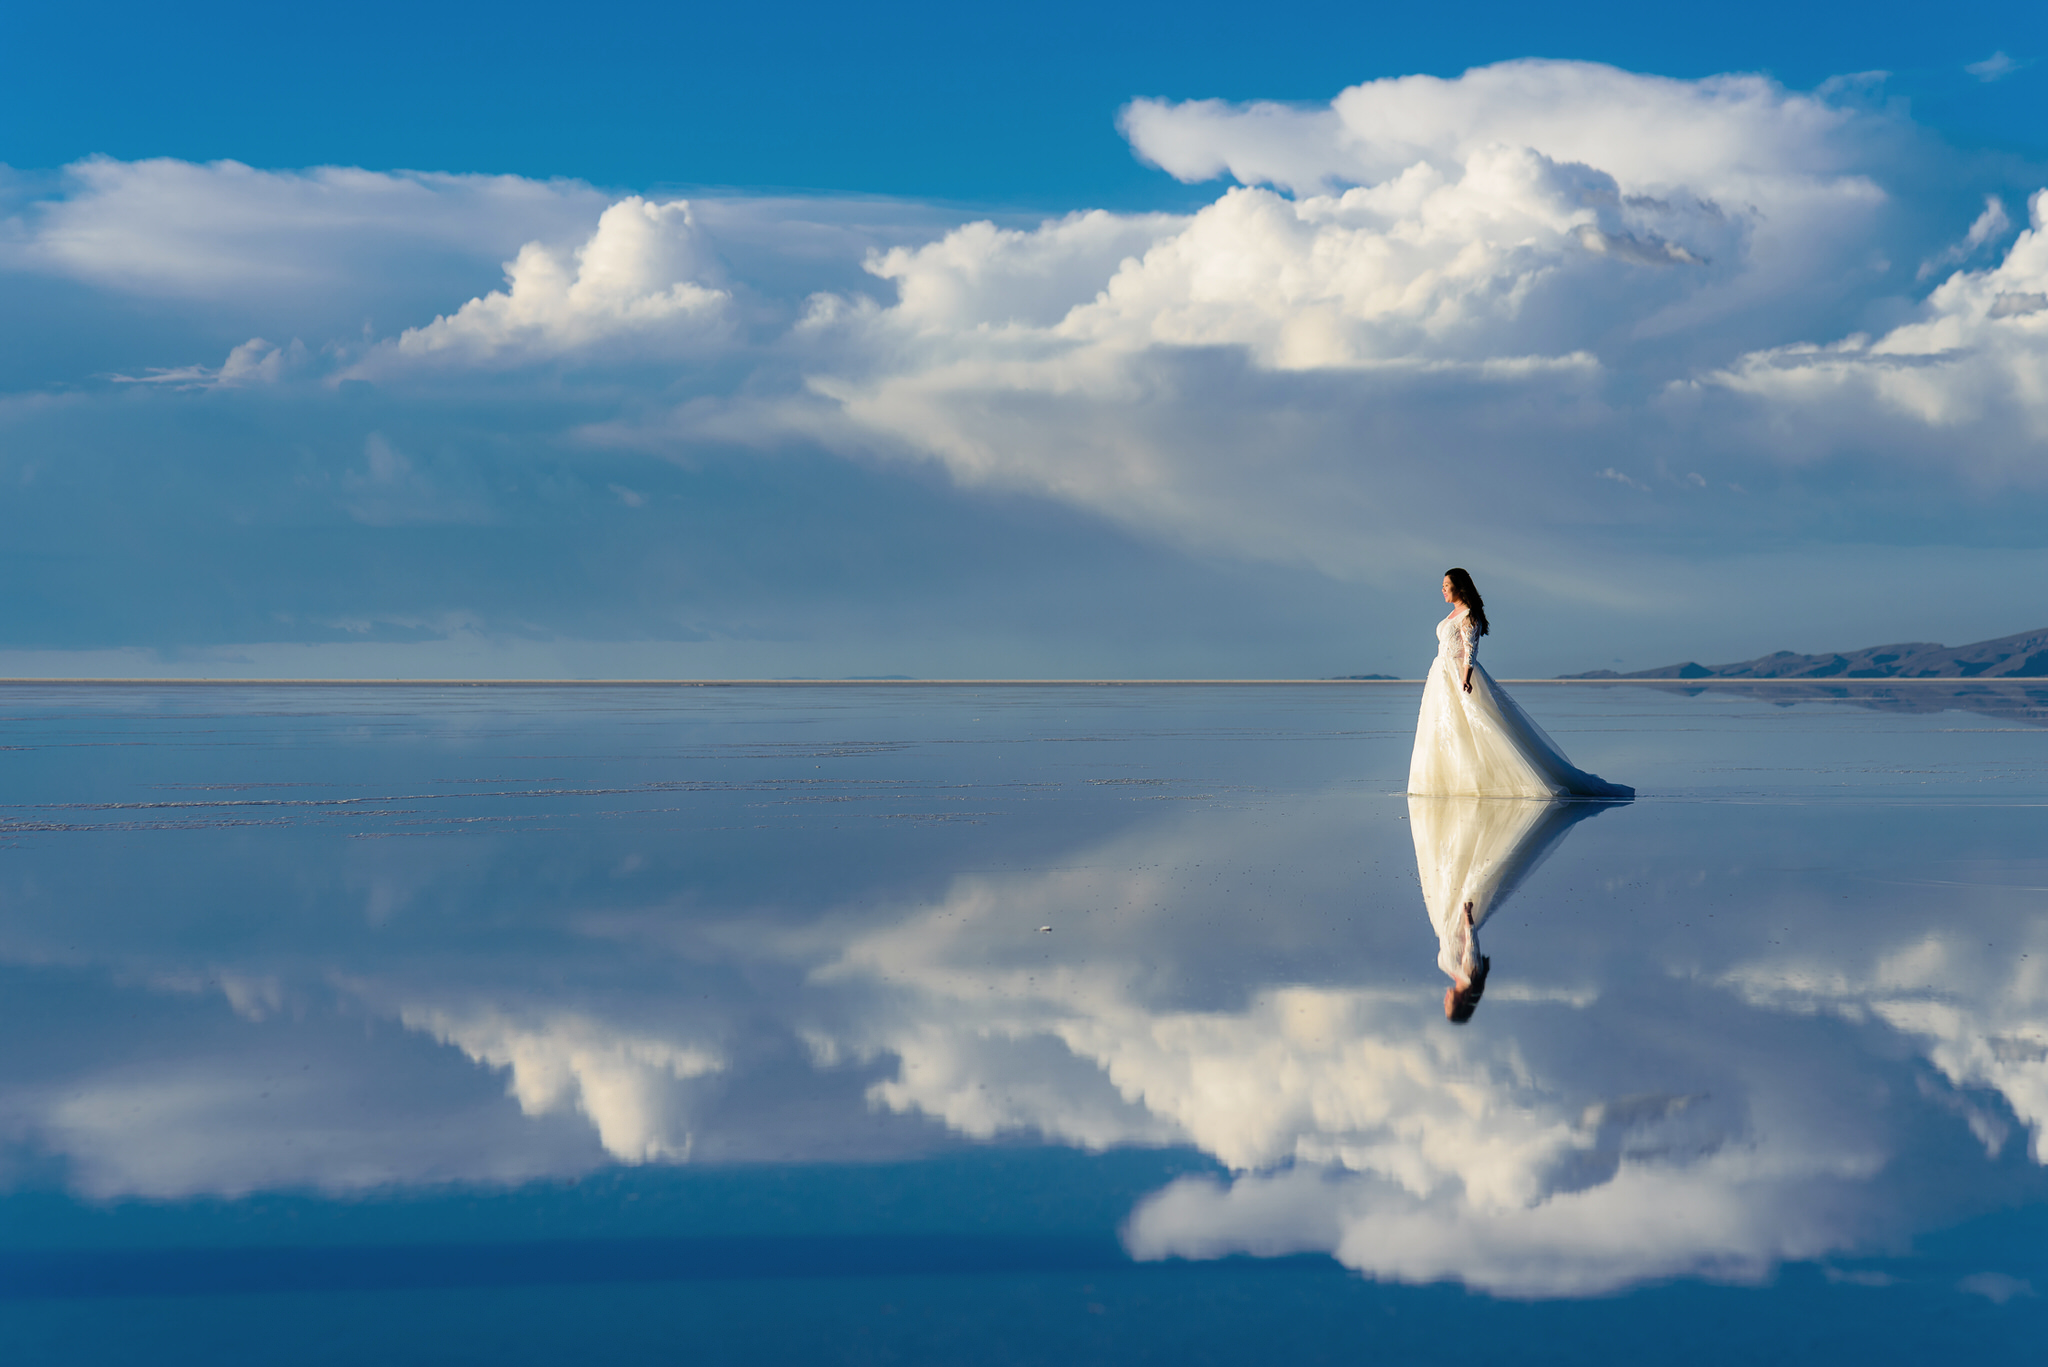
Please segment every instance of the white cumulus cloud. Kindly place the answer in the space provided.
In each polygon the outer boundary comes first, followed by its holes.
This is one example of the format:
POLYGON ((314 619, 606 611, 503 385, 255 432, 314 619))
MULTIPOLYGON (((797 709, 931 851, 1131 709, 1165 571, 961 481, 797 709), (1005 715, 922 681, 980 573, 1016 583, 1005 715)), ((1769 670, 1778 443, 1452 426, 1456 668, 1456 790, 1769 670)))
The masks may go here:
POLYGON ((1139 100, 1124 110, 1123 125, 1138 153, 1184 181, 1228 175, 1244 183, 1267 183, 1307 194, 1340 185, 1379 183, 1418 163, 1450 164, 1495 145, 1536 147, 1561 160, 1597 165, 1634 187, 1663 184, 1719 193, 1766 186, 1785 177, 1829 177, 1849 171, 1858 156, 1841 138, 1860 122, 1855 111, 1821 96, 1789 92, 1762 75, 1727 75, 1692 81, 1632 73, 1594 63, 1530 59, 1482 67, 1450 79, 1418 75, 1370 81, 1346 90, 1324 108, 1139 100))
POLYGON ((699 282, 709 265, 686 200, 654 204, 635 195, 606 208, 591 236, 569 256, 530 241, 506 267, 507 288, 478 298, 422 327, 409 329, 357 368, 358 373, 384 375, 410 362, 445 359, 473 365, 544 359, 600 342, 629 338, 658 352, 678 338, 701 344, 732 296, 699 282))
MULTIPOLYGON (((785 403, 695 404, 677 430, 711 437, 791 435, 942 463, 957 479, 1048 494, 1188 545, 1375 582, 1483 540, 1492 566, 1544 595, 1607 607, 1644 606, 1670 593, 1632 548, 1626 573, 1592 541, 1557 556, 1562 526, 1584 527, 1592 475, 1642 465, 1644 448, 1676 452, 1666 483, 1689 479, 1715 439, 1652 401, 1661 385, 1689 383, 1770 347, 1827 336, 1854 301, 1909 287, 1892 265, 1901 205, 1882 179, 1908 158, 1909 130, 1842 89, 1804 95, 1750 75, 1681 82, 1582 63, 1524 61, 1438 78, 1371 81, 1320 109, 1141 102, 1124 123, 1139 153, 1190 180, 1227 173, 1241 183, 1186 217, 1071 215, 1028 229, 966 224, 935 242, 875 254, 868 269, 896 288, 893 304, 844 295, 818 298, 792 338, 809 392, 785 403), (1418 515, 1450 482, 1460 491, 1456 525, 1418 515)), ((1768 445, 1717 448, 1768 467, 1778 454, 1768 445)), ((1626 522, 1655 513, 1602 504, 1597 518, 1626 522)), ((1987 244, 1998 225, 1983 221, 1971 240, 1987 244)))
MULTIPOLYGON (((2048 462, 2040 458, 2040 444, 2048 435, 2048 226, 2048 190, 2030 199, 2030 220, 1997 266, 1953 273, 1933 291, 1912 320, 1874 338, 1859 334, 1825 345, 1800 344, 1748 354, 1710 381, 1751 399, 1780 433, 1779 450, 1794 458, 1817 458, 1852 449, 1952 471, 1983 484, 2039 488, 2048 483, 2048 462)), ((1994 217, 1995 204, 1978 223, 1994 217)))

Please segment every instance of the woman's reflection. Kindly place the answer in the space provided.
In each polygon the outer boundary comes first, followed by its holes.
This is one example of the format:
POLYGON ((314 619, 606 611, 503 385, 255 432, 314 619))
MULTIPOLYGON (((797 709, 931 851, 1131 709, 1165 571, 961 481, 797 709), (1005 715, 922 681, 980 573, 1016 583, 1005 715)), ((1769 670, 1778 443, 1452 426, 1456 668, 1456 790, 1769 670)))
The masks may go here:
POLYGON ((1479 949, 1479 928, 1522 882, 1557 846, 1571 826, 1615 804, 1569 801, 1548 802, 1472 797, 1409 796, 1407 801, 1424 900, 1440 940, 1439 965, 1453 981, 1444 996, 1445 1016, 1455 1024, 1469 1020, 1483 994, 1491 962, 1479 949))

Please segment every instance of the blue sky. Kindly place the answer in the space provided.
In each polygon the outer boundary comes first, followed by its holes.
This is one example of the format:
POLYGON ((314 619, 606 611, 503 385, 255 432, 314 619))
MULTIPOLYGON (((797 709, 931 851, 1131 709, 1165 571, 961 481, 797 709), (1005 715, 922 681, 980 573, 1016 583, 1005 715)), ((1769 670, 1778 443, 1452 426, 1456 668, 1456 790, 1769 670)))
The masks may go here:
POLYGON ((570 20, 538 7, 367 6, 341 16, 229 5, 192 18, 124 5, 0 16, 0 522, 11 590, 0 623, 0 673, 763 675, 1305 675, 1418 669, 1443 563, 1470 565, 1496 608, 1495 669, 1508 675, 2004 634, 2043 622, 2048 260, 2029 227, 2031 197, 2048 184, 2048 34, 2030 7, 1981 6, 1930 31, 1919 9, 1722 7, 1709 25, 1619 4, 1571 12, 1301 5, 1278 17, 1213 7, 615 9, 570 20))
POLYGON ((249 2, 210 6, 205 17, 145 5, 15 7, 0 24, 8 56, 0 107, 9 164, 51 168, 87 155, 237 160, 274 167, 326 164, 575 177, 610 187, 713 186, 821 189, 1057 210, 1200 202, 1136 163, 1114 125, 1114 111, 1133 96, 1321 101, 1364 79, 1420 73, 1451 77, 1470 67, 1521 57, 1573 58, 1684 78, 1760 70, 1797 89, 1850 72, 1882 70, 1924 123, 1968 141, 2038 153, 2044 100, 2037 80, 1979 81, 1963 68, 2003 51, 2020 62, 2048 42, 2048 23, 2029 5, 1966 6, 1930 31, 1924 6, 1896 2, 1799 8, 1748 0, 1717 7, 1711 21, 1620 2, 1573 6, 1569 14, 1491 0, 1440 14, 1409 5, 1307 2, 1254 15, 1239 5, 1048 3, 1021 10, 947 4, 727 6, 611 5, 570 21, 552 4, 482 6, 372 2, 346 15, 249 2))

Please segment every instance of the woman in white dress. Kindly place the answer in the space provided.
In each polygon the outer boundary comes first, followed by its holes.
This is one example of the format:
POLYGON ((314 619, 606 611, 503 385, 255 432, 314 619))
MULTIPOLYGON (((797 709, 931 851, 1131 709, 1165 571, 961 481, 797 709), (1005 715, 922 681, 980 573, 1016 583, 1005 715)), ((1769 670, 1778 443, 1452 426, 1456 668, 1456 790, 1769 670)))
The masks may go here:
POLYGON ((1624 800, 1634 797, 1633 788, 1610 783, 1574 767, 1536 723, 1499 687, 1477 660, 1477 641, 1489 632, 1483 602, 1467 570, 1455 567, 1444 574, 1441 591, 1451 610, 1437 627, 1438 650, 1423 693, 1407 791, 1415 795, 1561 799, 1624 800))

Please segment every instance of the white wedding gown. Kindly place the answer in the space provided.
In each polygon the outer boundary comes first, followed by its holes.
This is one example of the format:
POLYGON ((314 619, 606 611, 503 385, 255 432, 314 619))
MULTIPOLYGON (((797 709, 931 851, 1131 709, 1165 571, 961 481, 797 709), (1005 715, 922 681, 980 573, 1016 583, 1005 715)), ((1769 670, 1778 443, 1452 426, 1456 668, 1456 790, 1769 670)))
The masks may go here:
POLYGON ((1462 606, 1437 624, 1438 652, 1430 670, 1420 708, 1407 792, 1418 795, 1543 799, 1631 799, 1634 789, 1608 782, 1574 767, 1536 723, 1495 682, 1476 659, 1477 632, 1462 606), (1464 693, 1462 685, 1467 665, 1471 667, 1472 691, 1464 693))

